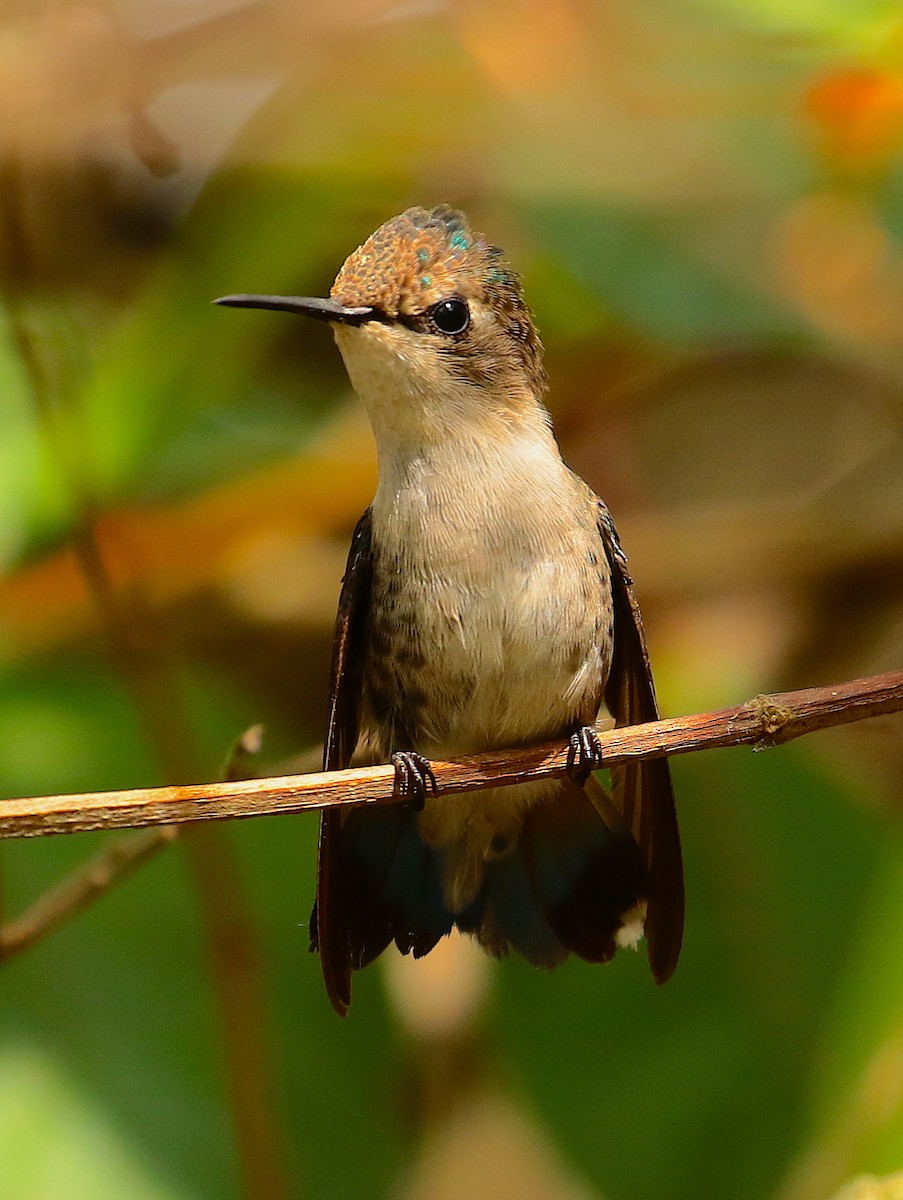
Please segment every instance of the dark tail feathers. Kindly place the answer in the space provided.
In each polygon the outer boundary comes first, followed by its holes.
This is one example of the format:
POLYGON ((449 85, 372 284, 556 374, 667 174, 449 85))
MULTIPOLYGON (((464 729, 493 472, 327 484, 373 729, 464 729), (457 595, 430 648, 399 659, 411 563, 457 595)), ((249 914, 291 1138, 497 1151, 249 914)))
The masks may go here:
POLYGON ((417 812, 405 806, 353 809, 341 824, 329 813, 321 835, 321 879, 311 926, 311 948, 320 951, 328 984, 337 976, 346 981, 330 999, 343 1012, 350 998, 350 972, 370 963, 394 940, 401 952, 421 957, 455 926, 476 937, 488 952, 498 957, 514 950, 537 966, 555 967, 572 952, 591 962, 607 962, 614 954, 623 916, 646 897, 646 871, 639 851, 602 790, 590 779, 595 805, 586 791, 566 781, 555 785, 552 795, 526 812, 518 841, 506 855, 487 861, 481 889, 465 910, 454 914, 448 907, 442 886, 443 852, 431 849, 419 837, 417 812), (318 923, 318 905, 326 910, 318 923))

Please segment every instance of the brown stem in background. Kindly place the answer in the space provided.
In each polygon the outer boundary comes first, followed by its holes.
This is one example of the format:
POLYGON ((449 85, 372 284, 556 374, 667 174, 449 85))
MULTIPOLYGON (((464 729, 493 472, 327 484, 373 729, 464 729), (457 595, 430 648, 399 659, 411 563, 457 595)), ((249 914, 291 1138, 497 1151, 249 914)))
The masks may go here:
MULTIPOLYGON (((113 586, 96 533, 93 504, 80 453, 75 455, 67 427, 72 405, 64 409, 28 324, 25 301, 39 274, 32 259, 23 173, 13 155, 0 162, 0 219, 8 258, 1 282, 15 346, 28 376, 44 434, 72 496, 77 517, 71 545, 102 623, 114 666, 135 707, 147 739, 166 779, 187 779, 197 775, 198 756, 147 607, 137 596, 122 598, 113 586)), ((222 1046, 244 1195, 250 1200, 280 1200, 289 1193, 277 1131, 279 1109, 273 1093, 256 935, 232 849, 220 830, 209 829, 187 847, 201 907, 222 1031, 222 1046)), ((178 835, 171 827, 107 849, 38 900, 23 916, 0 929, 0 959, 36 941, 136 866, 178 835)))
MULTIPOLYGON (((378 766, 297 776, 0 801, 0 837, 35 836, 111 827, 143 827, 171 822, 208 821, 290 813, 343 805, 395 803, 393 766, 378 766)), ((615 729, 598 727, 603 767, 642 760, 743 745, 764 749, 822 729, 903 711, 903 670, 839 684, 755 698, 740 706, 615 729)), ((551 741, 537 746, 500 750, 451 762, 431 761, 439 792, 447 795, 565 775, 568 744, 551 741)))
POLYGON ((244 1177, 244 1194, 257 1200, 286 1197, 289 1191, 283 1160, 280 1126, 272 1093, 271 1062, 265 1052, 263 973, 257 938, 244 897, 238 865, 223 837, 224 829, 208 825, 193 830, 184 840, 198 885, 198 897, 205 926, 210 971, 220 1008, 221 1038, 226 1050, 224 1058, 239 1161, 244 1177))

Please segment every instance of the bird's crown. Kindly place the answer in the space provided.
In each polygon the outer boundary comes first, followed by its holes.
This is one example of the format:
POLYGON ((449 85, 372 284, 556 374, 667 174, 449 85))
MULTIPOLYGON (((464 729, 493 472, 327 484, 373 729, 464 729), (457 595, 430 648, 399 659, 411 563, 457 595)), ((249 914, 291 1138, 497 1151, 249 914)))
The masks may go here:
POLYGON ((464 215, 447 204, 430 209, 414 207, 382 224, 344 263, 331 290, 332 299, 348 307, 372 306, 386 319, 416 326, 419 317, 452 296, 469 303, 477 301, 493 314, 498 332, 504 335, 507 353, 513 353, 539 390, 543 390, 542 349, 516 273, 505 261, 501 250, 470 229, 464 215))

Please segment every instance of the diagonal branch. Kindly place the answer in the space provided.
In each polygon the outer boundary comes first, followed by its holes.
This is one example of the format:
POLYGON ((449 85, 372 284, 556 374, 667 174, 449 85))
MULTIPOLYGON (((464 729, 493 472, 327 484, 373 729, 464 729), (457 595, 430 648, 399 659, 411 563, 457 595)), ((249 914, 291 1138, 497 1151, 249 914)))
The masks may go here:
MULTIPOLYGON (((145 827, 163 824, 291 813, 337 805, 392 802, 394 767, 376 766, 335 772, 231 782, 55 796, 0 801, 0 837, 36 836, 102 828, 145 827)), ((714 748, 747 745, 761 750, 817 730, 903 710, 903 670, 831 686, 757 697, 742 706, 599 732, 605 766, 714 748)), ((438 788, 447 795, 565 774, 567 745, 556 742, 530 747, 503 750, 451 762, 432 762, 438 788)))

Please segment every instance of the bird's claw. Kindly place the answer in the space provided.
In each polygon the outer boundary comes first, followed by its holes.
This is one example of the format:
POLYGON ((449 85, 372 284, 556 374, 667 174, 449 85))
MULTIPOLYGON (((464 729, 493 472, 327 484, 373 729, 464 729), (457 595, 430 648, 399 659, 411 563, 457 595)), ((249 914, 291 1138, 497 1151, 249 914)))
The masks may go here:
POLYGON ((400 800, 406 801, 417 811, 423 810, 429 789, 436 795, 438 789, 434 774, 428 759, 414 752, 401 751, 392 755, 391 761, 395 768, 394 795, 400 800))
POLYGON ((576 782, 582 785, 591 773, 603 766, 603 755, 601 743, 595 730, 589 726, 583 726, 570 735, 569 739, 566 766, 567 775, 576 782))

